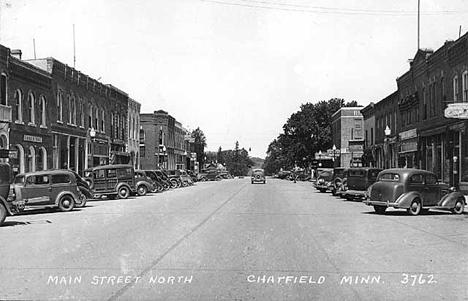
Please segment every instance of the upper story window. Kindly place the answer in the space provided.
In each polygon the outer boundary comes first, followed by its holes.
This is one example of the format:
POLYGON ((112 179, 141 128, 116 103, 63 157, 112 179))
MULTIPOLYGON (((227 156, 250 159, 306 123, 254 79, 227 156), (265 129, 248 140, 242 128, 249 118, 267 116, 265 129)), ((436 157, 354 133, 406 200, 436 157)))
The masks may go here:
POLYGON ((427 90, 424 86, 422 93, 423 91, 423 120, 427 119, 428 115, 428 108, 427 101, 428 95, 427 90))
POLYGON ((98 120, 99 116, 98 109, 97 106, 94 111, 94 128, 97 132, 98 128, 99 130, 98 125, 98 120))
POLYGON ((453 98, 454 102, 458 102, 460 100, 459 93, 459 81, 458 76, 455 76, 453 79, 453 98))
POLYGON ((29 123, 33 125, 35 124, 35 105, 36 107, 35 101, 35 97, 33 93, 31 91, 28 96, 29 112, 29 123))
POLYGON ((57 121, 62 122, 63 122, 63 93, 60 89, 57 93, 57 121))
POLYGON ((45 126, 46 126, 46 108, 47 108, 46 104, 46 100, 44 96, 41 96, 39 100, 40 125, 45 126))
POLYGON ((88 126, 89 128, 93 128, 92 121, 92 106, 90 103, 88 111, 88 126))
POLYGON ((82 127, 84 126, 84 104, 83 99, 79 99, 78 104, 78 114, 79 126, 82 127))
POLYGON ((16 90, 14 98, 15 98, 15 106, 14 119, 19 122, 21 122, 23 121, 23 117, 22 110, 23 110, 22 105, 22 94, 20 90, 16 90))
POLYGON ((0 105, 7 105, 7 75, 2 73, 0 76, 0 105))
POLYGON ((462 96, 463 102, 468 102, 468 71, 465 71, 462 75, 462 96))
POLYGON ((106 132, 105 131, 105 113, 104 109, 101 109, 101 128, 100 128, 102 133, 106 132))
POLYGON ((74 125, 78 124, 77 123, 77 111, 76 102, 75 98, 71 98, 71 106, 72 104, 71 108, 72 116, 71 123, 74 125))

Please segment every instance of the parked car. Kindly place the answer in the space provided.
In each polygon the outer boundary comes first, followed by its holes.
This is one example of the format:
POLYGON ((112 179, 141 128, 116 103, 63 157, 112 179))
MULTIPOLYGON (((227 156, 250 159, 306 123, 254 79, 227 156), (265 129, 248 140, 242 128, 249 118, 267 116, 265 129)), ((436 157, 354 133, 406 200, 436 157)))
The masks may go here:
POLYGON ((396 209, 406 209, 410 215, 417 215, 430 209, 438 209, 449 210, 456 214, 463 214, 466 203, 464 195, 445 183, 438 181, 436 174, 429 171, 414 169, 401 168, 399 169, 386 169, 379 174, 377 181, 369 189, 367 193, 367 198, 364 202, 366 205, 373 206, 375 211, 380 214, 384 213, 388 207, 392 207, 396 209))
POLYGON ((279 179, 289 179, 289 177, 291 173, 290 171, 280 171, 277 176, 278 176, 279 179))
POLYGON ((167 190, 171 188, 171 184, 169 180, 165 174, 164 174, 159 170, 144 170, 145 174, 151 178, 155 183, 158 192, 162 192, 163 190, 167 190))
POLYGON ((57 208, 61 211, 66 212, 73 210, 76 204, 80 205, 83 199, 82 194, 77 184, 75 174, 69 170, 49 170, 34 172, 24 173, 16 175, 11 185, 10 183, 11 177, 11 170, 8 164, 0 164, 0 224, 3 223, 7 215, 13 215, 27 209, 50 208, 57 208))
POLYGON ((193 181, 186 171, 181 169, 177 169, 175 170, 168 170, 167 173, 170 178, 176 178, 179 182, 180 183, 179 187, 181 186, 186 187, 190 185, 193 185, 193 181))
POLYGON ((80 198, 80 203, 74 204, 76 205, 74 206, 79 208, 84 207, 89 199, 93 199, 92 191, 91 190, 88 184, 79 174, 74 171, 70 171, 75 175, 77 185, 80 190, 81 193, 80 198))
POLYGON ((330 188, 332 195, 336 196, 342 185, 346 184, 347 178, 347 168, 341 167, 337 167, 333 169, 333 174, 330 188))
POLYGON ((265 184, 266 182, 266 178, 263 169, 255 169, 252 171, 251 180, 251 184, 253 184, 259 182, 265 184))
POLYGON ((218 181, 222 179, 221 176, 219 176, 218 170, 214 169, 210 169, 212 170, 208 170, 205 177, 207 181, 218 181))
POLYGON ((344 193, 344 199, 351 200, 360 199, 364 198, 367 190, 377 179, 378 174, 383 170, 379 168, 367 167, 357 167, 355 168, 349 168, 347 178, 347 189, 344 193))
POLYGON ((309 181, 311 178, 309 174, 308 174, 304 171, 297 171, 296 173, 295 171, 295 176, 297 181, 309 181))
POLYGON ((197 182, 199 180, 198 178, 198 174, 195 172, 191 170, 187 170, 187 174, 191 177, 193 182, 197 182))
POLYGON ((85 170, 85 177, 84 177, 92 191, 94 197, 99 198, 103 196, 106 196, 111 199, 115 199, 117 197, 121 199, 126 199, 132 194, 136 194, 135 175, 134 166, 122 164, 116 164, 114 165, 107 165, 94 167, 90 169, 85 170))
POLYGON ((148 176, 147 176, 145 172, 141 170, 135 170, 135 181, 136 191, 139 196, 144 196, 149 192, 155 192, 157 189, 153 180, 148 176))
POLYGON ((314 184, 314 187, 318 190, 323 193, 330 189, 331 182, 333 174, 333 169, 327 169, 329 168, 325 169, 318 169, 317 172, 317 178, 314 184))

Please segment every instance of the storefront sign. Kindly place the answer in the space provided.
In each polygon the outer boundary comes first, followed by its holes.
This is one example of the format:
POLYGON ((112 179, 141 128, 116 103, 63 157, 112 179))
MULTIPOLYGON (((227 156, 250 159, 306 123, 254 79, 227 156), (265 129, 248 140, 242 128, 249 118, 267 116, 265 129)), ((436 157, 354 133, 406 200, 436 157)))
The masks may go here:
POLYGON ((417 143, 416 141, 414 142, 410 142, 402 143, 401 145, 400 152, 404 152, 417 151, 417 143))
POLYGON ((405 140, 418 137, 417 136, 417 129, 412 129, 399 133, 400 140, 405 140))
POLYGON ((28 135, 24 135, 23 140, 26 141, 33 142, 42 143, 42 137, 28 135))
POLYGON ((446 108, 444 112, 444 116, 447 118, 466 119, 468 119, 468 103, 456 103, 452 104, 449 104, 447 108, 446 108))

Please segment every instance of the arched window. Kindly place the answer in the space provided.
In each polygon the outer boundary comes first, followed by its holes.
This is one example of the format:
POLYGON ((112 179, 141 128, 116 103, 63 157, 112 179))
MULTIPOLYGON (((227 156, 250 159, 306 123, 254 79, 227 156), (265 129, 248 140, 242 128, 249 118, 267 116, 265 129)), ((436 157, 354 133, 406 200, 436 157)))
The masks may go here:
POLYGON ((15 121, 21 122, 23 121, 22 106, 22 95, 21 90, 16 90, 14 98, 15 98, 15 104, 14 117, 15 121))
POLYGON ((33 125, 35 124, 35 97, 33 93, 31 91, 28 96, 29 112, 29 123, 33 125))
POLYGON ((454 76, 453 81, 453 98, 454 102, 458 102, 460 98, 459 95, 459 85, 458 76, 454 76))
POLYGON ((7 105, 7 78, 6 74, 2 73, 0 76, 0 105, 7 105))
POLYGON ((12 148, 17 151, 17 159, 12 161, 12 166, 14 174, 15 175, 19 173, 24 173, 25 171, 25 163, 24 165, 25 159, 25 153, 23 148, 21 145, 17 144, 18 145, 14 145, 12 148))
POLYGON ((37 157, 37 166, 36 170, 46 170, 47 168, 47 152, 45 148, 44 147, 40 147, 37 157))
POLYGON ((92 104, 89 104, 88 113, 89 114, 88 117, 88 127, 89 129, 93 128, 92 121, 92 104))
POLYGON ((35 171, 36 165, 36 152, 33 146, 30 146, 29 149, 27 156, 27 165, 26 163, 27 168, 26 172, 30 172, 35 171))
POLYGON ((43 126, 46 126, 46 100, 44 96, 41 96, 39 100, 39 104, 40 116, 41 122, 39 123, 43 126))
POLYGON ((63 93, 60 89, 57 93, 57 121, 62 122, 63 122, 63 93))
POLYGON ((105 131, 105 113, 104 109, 101 109, 101 121, 100 119, 101 124, 101 128, 100 128, 102 133, 106 132, 105 131))

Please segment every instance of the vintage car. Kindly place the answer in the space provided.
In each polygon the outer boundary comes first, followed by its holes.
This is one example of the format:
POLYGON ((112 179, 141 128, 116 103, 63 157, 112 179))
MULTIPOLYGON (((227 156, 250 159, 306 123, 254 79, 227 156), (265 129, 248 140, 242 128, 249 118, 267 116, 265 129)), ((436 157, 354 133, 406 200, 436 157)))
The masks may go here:
POLYGON ((13 215, 28 209, 57 208, 61 211, 66 212, 71 211, 77 205, 81 206, 81 203, 86 199, 82 194, 77 184, 76 178, 73 172, 69 170, 48 170, 17 174, 11 184, 9 184, 9 164, 1 164, 0 169, 1 178, 0 181, 0 224, 4 221, 7 215, 13 215))
POLYGON ((157 192, 163 192, 161 191, 167 190, 171 188, 171 184, 169 180, 169 179, 162 171, 158 170, 144 170, 145 174, 151 178, 154 182, 157 187, 157 192))
POLYGON ((115 199, 117 197, 121 199, 126 199, 132 194, 136 194, 135 177, 135 172, 133 166, 122 164, 117 164, 113 165, 107 165, 94 167, 90 169, 85 170, 85 179, 92 191, 94 197, 99 198, 103 196, 106 196, 111 199, 115 199))
POLYGON ((379 174, 377 181, 373 185, 369 187, 365 204, 374 207, 375 212, 380 213, 384 213, 389 206, 398 209, 406 209, 410 215, 417 215, 430 209, 439 209, 450 210, 455 214, 462 214, 466 203, 464 195, 442 182, 439 182, 436 175, 432 172, 418 169, 398 168, 400 169, 386 169, 379 174))
POLYGON ((342 167, 338 167, 333 169, 333 175, 332 177, 330 189, 333 196, 336 196, 340 190, 341 186, 346 184, 347 178, 347 168, 342 167))
POLYGON ((379 168, 367 167, 356 167, 354 168, 349 168, 347 174, 347 190, 343 193, 343 197, 348 200, 352 200, 361 199, 365 197, 368 187, 373 184, 376 180, 379 173, 383 170, 379 168))
POLYGON ((176 179, 177 181, 177 187, 186 187, 190 185, 193 185, 193 181, 186 171, 181 169, 177 169, 175 170, 167 170, 166 172, 169 177, 172 180, 170 181, 175 181, 172 179, 176 179))
POLYGON ((80 199, 80 203, 74 204, 76 205, 74 206, 79 208, 84 207, 89 199, 93 199, 92 191, 91 190, 88 184, 77 172, 70 170, 74 175, 75 176, 77 185, 81 192, 80 199))
POLYGON ((216 169, 209 169, 211 170, 207 170, 206 175, 205 174, 206 181, 217 181, 222 180, 222 178, 219 174, 218 170, 216 169))
POLYGON ((251 178, 251 184, 257 183, 259 182, 265 184, 266 182, 265 174, 263 169, 255 169, 252 171, 251 178))
POLYGON ((317 173, 316 171, 317 177, 314 186, 316 189, 323 193, 327 191, 331 186, 331 182, 333 174, 333 169, 329 169, 321 168, 322 169, 317 169, 317 173))
POLYGON ((154 192, 158 189, 157 188, 153 180, 148 176, 147 176, 145 172, 141 170, 135 170, 135 181, 136 191, 139 196, 144 196, 149 192, 154 192))

